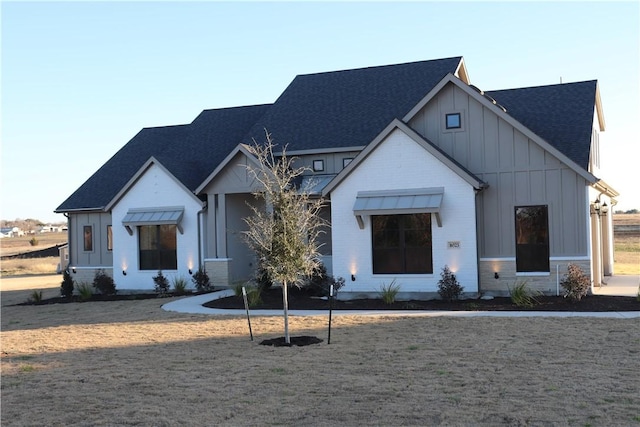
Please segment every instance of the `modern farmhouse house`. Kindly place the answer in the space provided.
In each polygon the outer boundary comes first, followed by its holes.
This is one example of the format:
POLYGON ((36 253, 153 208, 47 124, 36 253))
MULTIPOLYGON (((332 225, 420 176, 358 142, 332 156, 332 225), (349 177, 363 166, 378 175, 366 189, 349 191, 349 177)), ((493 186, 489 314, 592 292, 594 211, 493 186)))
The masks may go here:
POLYGON ((251 180, 246 166, 257 164, 246 145, 265 141, 265 131, 301 165, 307 166, 315 195, 326 200, 325 218, 332 224, 322 248, 323 262, 331 274, 347 279, 341 295, 375 292, 395 280, 403 292, 435 293, 442 268, 449 266, 467 293, 505 294, 516 282, 526 280, 531 287, 553 295, 569 263, 578 264, 597 287, 613 270, 612 220, 609 212, 619 194, 600 178, 599 135, 605 126, 597 81, 590 81, 491 91, 484 91, 470 84, 464 60, 458 57, 297 76, 274 103, 203 111, 191 124, 143 129, 55 210, 68 216, 70 266, 75 280, 90 282, 99 268, 113 275, 118 289, 153 289, 153 278, 160 269, 167 277, 187 276, 202 265, 216 286, 227 285, 252 277, 256 260, 240 236, 257 183, 251 180))

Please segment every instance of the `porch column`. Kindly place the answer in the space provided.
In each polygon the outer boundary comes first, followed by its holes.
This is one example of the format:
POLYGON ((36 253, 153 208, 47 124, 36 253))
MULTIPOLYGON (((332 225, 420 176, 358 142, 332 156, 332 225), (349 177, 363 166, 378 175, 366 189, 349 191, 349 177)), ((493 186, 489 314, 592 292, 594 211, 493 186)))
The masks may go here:
POLYGON ((612 215, 604 212, 601 217, 602 249, 603 267, 603 276, 611 276, 613 273, 613 245, 612 220, 611 222, 612 215))
POLYGON ((602 284, 602 251, 600 219, 599 215, 594 212, 591 215, 591 226, 592 230, 591 237, 592 261, 591 259, 592 267, 592 279, 594 287, 600 287, 602 284))

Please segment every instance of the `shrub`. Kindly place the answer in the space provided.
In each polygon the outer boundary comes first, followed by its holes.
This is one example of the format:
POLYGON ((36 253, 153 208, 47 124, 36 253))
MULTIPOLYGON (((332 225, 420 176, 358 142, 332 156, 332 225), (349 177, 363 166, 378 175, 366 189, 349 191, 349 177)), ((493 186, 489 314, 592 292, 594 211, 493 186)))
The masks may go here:
POLYGON ((254 307, 262 303, 262 288, 259 286, 250 286, 245 288, 247 293, 247 299, 249 307, 254 307))
POLYGON ((198 292, 205 292, 213 290, 213 287, 210 281, 210 279, 205 269, 200 267, 192 276, 192 280, 198 292))
POLYGON ((523 282, 515 284, 513 289, 509 288, 510 297, 512 302, 519 307, 531 307, 538 303, 535 297, 536 293, 529 290, 526 282, 523 282))
POLYGON ((273 281, 270 276, 268 271, 264 267, 262 264, 259 264, 254 280, 259 287, 264 290, 269 289, 273 285, 273 281))
POLYGON ((105 295, 112 295, 116 293, 116 289, 114 281, 112 277, 107 274, 104 270, 100 269, 95 274, 93 282, 93 286, 100 294, 105 295))
POLYGON ((32 246, 36 246, 40 243, 39 242, 35 237, 33 237, 29 240, 29 244, 32 246))
POLYGON ((93 293, 92 287, 87 283, 82 282, 82 283, 76 285, 76 288, 78 292, 80 299, 83 301, 89 300, 92 297, 93 293))
POLYGON ((438 282, 438 293, 443 300, 450 301, 458 300, 460 296, 464 289, 458 282, 456 276, 451 272, 446 264, 441 273, 441 278, 438 282))
POLYGON ((187 281, 185 278, 181 277, 177 277, 173 279, 173 286, 175 295, 183 295, 186 293, 187 281))
POLYGON ((161 270, 159 270, 157 276, 153 277, 155 292, 161 295, 165 295, 169 292, 170 286, 169 281, 163 274, 161 270))
POLYGON ((28 302, 37 304, 41 302, 43 298, 43 294, 42 291, 33 290, 30 295, 28 302))
POLYGON ((315 269, 313 274, 307 278, 303 284, 302 289, 306 292, 313 296, 319 296, 323 297, 330 296, 330 291, 332 284, 334 289, 334 297, 340 288, 344 286, 345 282, 344 278, 329 276, 324 265, 321 264, 317 269, 315 269))
POLYGON ((68 269, 65 269, 63 273, 63 280, 61 283, 61 296, 67 298, 72 297, 74 289, 74 282, 68 269))
POLYGON ((565 292, 564 296, 569 298, 574 301, 579 301, 587 294, 590 289, 591 283, 589 277, 586 276, 578 265, 572 264, 568 264, 568 273, 563 278, 560 283, 565 292))
POLYGON ((394 303, 398 294, 400 290, 400 285, 396 284, 395 278, 388 286, 383 283, 382 287, 380 292, 381 298, 386 304, 390 304, 394 303))

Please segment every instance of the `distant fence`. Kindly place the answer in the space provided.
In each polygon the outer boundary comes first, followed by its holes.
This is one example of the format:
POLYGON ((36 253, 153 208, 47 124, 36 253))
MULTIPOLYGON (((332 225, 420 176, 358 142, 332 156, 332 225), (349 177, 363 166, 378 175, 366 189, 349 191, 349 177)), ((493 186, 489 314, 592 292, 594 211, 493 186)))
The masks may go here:
POLYGON ((41 258, 48 257, 59 257, 59 247, 66 245, 66 243, 63 244, 60 244, 47 248, 39 250, 33 251, 12 255, 2 256, 1 258, 2 260, 15 259, 41 258))
POLYGON ((614 233, 617 234, 640 234, 640 225, 614 225, 614 233))

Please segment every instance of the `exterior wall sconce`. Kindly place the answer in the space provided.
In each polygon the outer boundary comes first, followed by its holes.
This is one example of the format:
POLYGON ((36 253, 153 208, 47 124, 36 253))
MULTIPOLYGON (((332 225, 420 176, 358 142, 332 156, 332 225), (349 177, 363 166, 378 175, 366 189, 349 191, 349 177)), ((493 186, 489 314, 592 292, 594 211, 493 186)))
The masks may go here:
POLYGON ((498 271, 494 272, 494 279, 499 279, 499 277, 500 277, 498 272, 496 272, 498 271))
POLYGON ((188 271, 189 275, 190 275, 194 274, 193 273, 191 268, 190 267, 188 271))
POLYGON ((125 277, 127 274, 126 270, 124 269, 123 268, 122 273, 125 277))
POLYGON ((72 272, 75 274, 77 272, 75 267, 72 267, 72 272))
POLYGON ((591 205, 592 209, 592 213, 594 213, 598 215, 606 215, 608 211, 609 207, 605 201, 602 205, 598 197, 591 205))
POLYGON ((351 281, 355 281, 356 279, 356 278, 355 274, 351 274, 351 281))

